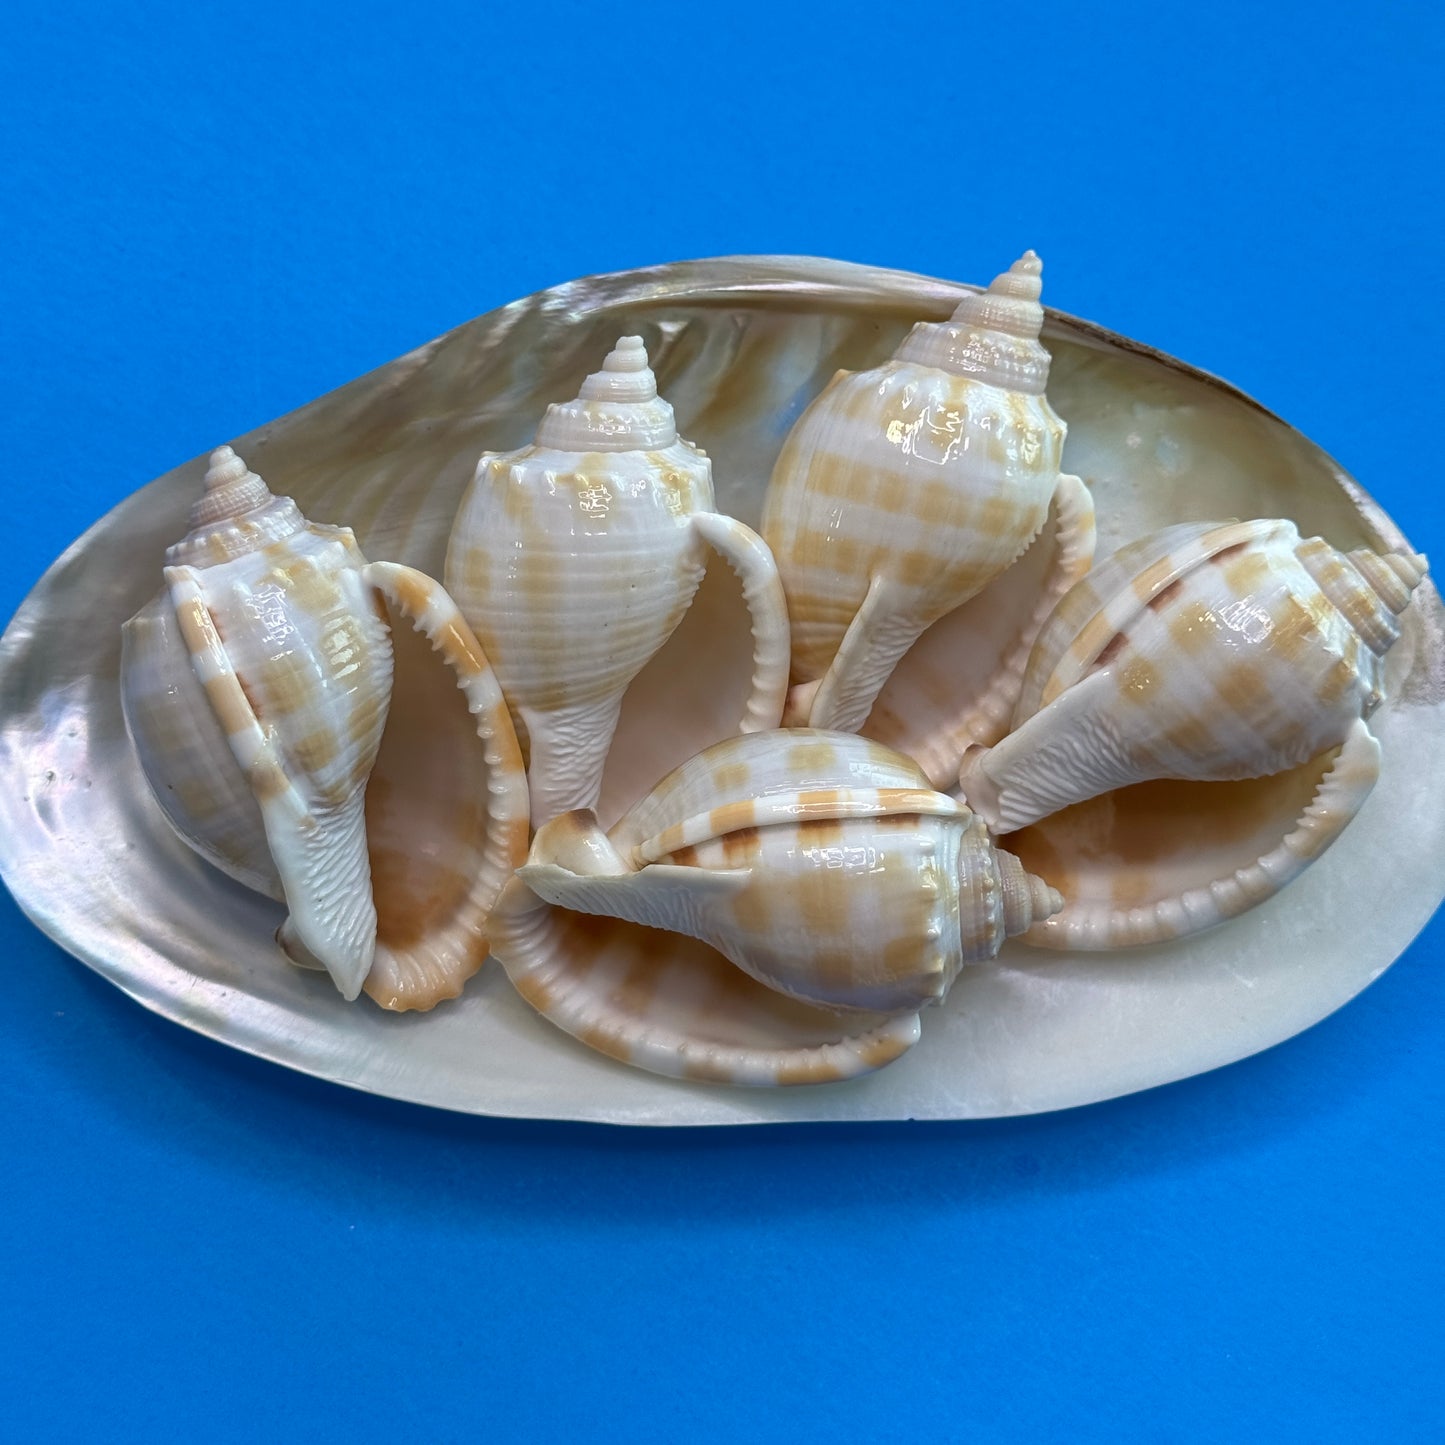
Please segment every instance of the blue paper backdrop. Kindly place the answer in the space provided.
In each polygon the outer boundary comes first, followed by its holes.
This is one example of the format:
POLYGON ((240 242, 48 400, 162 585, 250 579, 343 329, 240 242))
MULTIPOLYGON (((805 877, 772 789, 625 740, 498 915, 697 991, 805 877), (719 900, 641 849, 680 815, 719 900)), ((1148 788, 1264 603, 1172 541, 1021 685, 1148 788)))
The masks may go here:
MULTIPOLYGON (((152 1018, 41 938, 4 899, 0 1056, 0 1435, 9 1440, 1070 1440, 1422 1440, 1441 1431, 1443 925, 1437 922, 1367 995, 1303 1037, 1217 1074, 1069 1115, 981 1124, 647 1133, 458 1118, 351 1094, 243 1057, 152 1018)), ((1048 259, 1046 299, 1227 376, 1301 427, 1361 478, 1421 546, 1445 557, 1440 505, 1440 30, 1428 6, 1082 5, 633 5, 187 6, 135 1, 125 7, 11 6, 0 23, 0 261, 7 616, 53 556, 104 510, 151 477, 517 295, 588 272, 734 251, 819 253, 984 281, 1030 244, 1048 259)))

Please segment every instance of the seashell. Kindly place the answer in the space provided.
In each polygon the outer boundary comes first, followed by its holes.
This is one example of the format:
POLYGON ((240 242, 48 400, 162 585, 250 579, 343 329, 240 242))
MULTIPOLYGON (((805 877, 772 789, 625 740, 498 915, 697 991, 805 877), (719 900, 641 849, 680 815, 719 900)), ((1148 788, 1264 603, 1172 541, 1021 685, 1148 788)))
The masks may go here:
MULTIPOLYGON (((164 575, 170 604, 194 676, 254 799, 297 939, 325 967, 346 999, 356 998, 373 961, 377 934, 365 833, 364 791, 380 742, 391 694, 392 651, 384 616, 360 574, 364 562, 348 530, 309 524, 291 499, 275 497, 227 446, 213 453, 203 495, 192 508, 189 533, 167 550, 164 575)), ((203 743, 208 764, 217 753, 213 734, 203 743)), ((165 747, 176 741, 170 729, 161 729, 165 747)), ((198 706, 184 708, 186 721, 196 720, 198 706)))
POLYGON ((980 818, 930 787, 916 764, 889 749, 854 735, 790 729, 720 742, 680 767, 606 833, 589 810, 563 814, 538 831, 527 863, 503 895, 493 922, 493 948, 519 992, 553 1022, 603 1052, 654 1072, 744 1084, 823 1082, 870 1070, 892 1059, 918 1037, 917 1009, 943 1000, 963 966, 995 957, 1004 941, 1061 907, 1060 897, 992 843, 980 818), (813 1046, 777 1043, 776 1007, 763 990, 743 991, 751 1006, 720 1028, 719 1015, 738 994, 714 964, 692 979, 670 966, 674 934, 700 939, 763 987, 821 1011, 818 1032, 839 1031, 841 1038, 813 1046), (636 937, 624 974, 582 951, 538 901, 558 909, 612 918, 653 930, 636 937))
POLYGON ((167 551, 166 589, 124 626, 120 691, 126 723, 154 795, 172 828, 198 853, 246 886, 288 903, 280 942, 296 963, 325 969, 348 1000, 363 988, 386 1008, 424 1008, 455 994, 487 955, 480 924, 525 846, 525 794, 520 761, 498 687, 458 611, 436 583, 406 567, 366 563, 349 530, 307 522, 291 499, 274 496, 227 446, 214 453, 188 535, 167 551), (394 669, 403 706, 391 713, 394 669), (445 669, 429 662, 430 647, 441 653, 445 669))
POLYGON ((1009 736, 995 746, 966 753, 958 782, 966 798, 996 832, 1010 834, 1090 798, 1149 780, 1227 781, 1260 778, 1331 757, 1296 825, 1261 859, 1176 897, 1161 876, 1158 898, 1132 900, 1128 911, 1102 913, 1094 904, 1066 910, 1034 931, 1031 940, 1057 947, 1110 947, 1171 937, 1219 923, 1277 891, 1327 848, 1358 811, 1379 773, 1379 748, 1365 723, 1383 696, 1383 657, 1400 635, 1399 620, 1426 571, 1424 559, 1407 550, 1341 552, 1319 537, 1303 540, 1288 520, 1177 524, 1129 544, 1071 590, 1045 626, 1030 659, 1009 736))
POLYGON ((534 827, 565 811, 597 804, 603 769, 627 687, 679 625, 704 576, 706 544, 720 552, 742 579, 754 637, 754 682, 741 725, 744 732, 773 727, 780 720, 787 682, 788 642, 786 606, 774 563, 756 532, 715 512, 710 463, 705 453, 678 436, 671 406, 659 396, 641 337, 624 336, 571 403, 550 405, 532 444, 514 452, 484 454, 450 533, 445 580, 494 664, 526 751, 534 827))
POLYGON ((1094 547, 1093 504, 1081 480, 1060 471, 1066 427, 1045 396, 1050 359, 1042 345, 1041 262, 1030 250, 984 292, 964 297, 947 323, 919 322, 884 364, 858 373, 840 371, 794 425, 772 473, 761 530, 778 563, 788 601, 793 649, 789 719, 852 732, 862 728, 891 672, 925 629, 972 598, 1018 559, 1041 532, 1052 508, 1063 521, 1053 570, 1003 665, 976 701, 968 732, 990 742, 1007 714, 1035 633, 1069 585, 1088 571, 1094 547))
MULTIPOLYGON (((1061 957, 1010 939, 997 959, 964 969, 906 1057, 863 1079, 816 1089, 718 1089, 620 1068, 541 1018, 497 968, 484 968, 453 1003, 417 1021, 346 1004, 324 978, 276 965, 275 932, 285 910, 204 863, 165 823, 124 729, 118 689, 122 623, 155 593, 158 557, 181 532, 206 465, 198 457, 129 495, 61 554, 14 616, 0 647, 0 870, 21 907, 48 936, 152 1012, 255 1056, 373 1093, 474 1113, 672 1126, 790 1121, 986 1117, 1076 1106, 1215 1068, 1288 1038, 1346 1003, 1404 952, 1445 893, 1445 616, 1431 580, 1422 581, 1383 666, 1385 699, 1368 723, 1380 744, 1380 781, 1339 841, 1278 897, 1218 928, 1161 944, 1061 957)), ((642 334, 680 430, 712 456, 718 508, 757 529, 768 479, 790 426, 837 369, 874 366, 921 319, 947 321, 967 289, 956 282, 810 258, 749 257, 682 263, 569 282, 486 315, 233 443, 262 475, 280 477, 307 516, 346 518, 362 550, 441 577, 449 529, 482 452, 520 446, 549 401, 568 394, 621 334, 642 334)), ((1398 524, 1310 440, 1224 382, 1099 327, 1049 310, 1041 340, 1052 355, 1048 396, 1069 424, 1062 465, 1085 479, 1097 506, 1101 555, 1170 524, 1219 516, 1286 516, 1343 550, 1405 548, 1398 524)), ((1113 907, 1131 867, 1208 882, 1271 851, 1310 802, 1326 760, 1256 781, 1140 783, 1066 810, 1002 841, 1076 909, 1094 899, 1113 907)), ((598 817, 608 827, 673 768, 734 730, 751 685, 752 645, 743 594, 730 568, 712 566, 677 631, 629 687, 603 781, 598 817)), ((919 638, 887 682, 863 733, 909 755, 945 791, 958 777, 960 699, 980 696, 1032 611, 1054 546, 1050 527, 1017 564, 919 638)), ((672 984, 719 989, 716 1046, 755 1044, 761 1027, 778 1048, 847 1045, 863 1018, 804 1006, 754 981, 702 942, 535 902, 563 951, 625 976, 639 940, 669 939, 668 956, 644 955, 672 984), (730 1008, 743 996, 768 999, 772 1014, 730 1008)), ((407 701, 402 648, 425 639, 396 624, 393 702, 366 799, 370 814, 407 701)), ((452 707, 437 751, 477 742, 462 694, 434 667, 452 707)), ((1429 552, 1440 518, 1416 507, 1417 549, 1429 552)), ((40 969, 65 963, 39 944, 16 961, 40 969)), ((387 909, 374 847, 372 879, 384 934, 387 909)))

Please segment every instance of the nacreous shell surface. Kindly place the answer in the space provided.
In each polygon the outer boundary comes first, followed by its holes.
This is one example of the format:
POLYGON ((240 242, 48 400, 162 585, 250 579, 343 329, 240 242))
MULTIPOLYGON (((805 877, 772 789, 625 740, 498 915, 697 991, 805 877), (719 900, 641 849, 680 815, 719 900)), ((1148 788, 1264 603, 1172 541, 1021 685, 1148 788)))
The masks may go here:
MULTIPOLYGON (((1371 721, 1384 755, 1380 783, 1341 840, 1283 894, 1223 927, 1175 943, 1080 957, 1008 944, 995 962, 969 970, 906 1057, 867 1079, 806 1089, 750 1092, 655 1078, 589 1052, 533 1014, 491 963, 448 1008, 415 1018, 345 1005, 326 978, 277 965, 274 936, 285 910, 211 869, 174 837, 150 795, 124 731, 117 688, 122 623, 155 592, 164 547, 180 533, 205 467, 200 457, 131 496, 63 555, 23 605, 0 645, 0 871, 23 907, 51 936, 147 1006, 226 1043, 322 1077, 402 1099, 473 1112, 646 1124, 703 1124, 815 1119, 984 1117, 1074 1106, 1204 1071, 1281 1041, 1339 1007, 1387 967, 1423 925, 1445 892, 1445 624, 1433 583, 1422 583, 1385 667, 1386 702, 1371 721)), ((756 528, 771 467, 793 421, 836 371, 877 366, 916 320, 948 317, 966 287, 843 263, 792 258, 726 258, 576 281, 502 308, 243 438, 235 447, 311 517, 352 527, 365 554, 440 575, 450 522, 482 451, 509 451, 527 441, 546 402, 575 389, 619 334, 641 334, 682 431, 712 456, 718 508, 756 528)), ((1097 509, 1100 554, 1175 521, 1281 516, 1341 547, 1397 548, 1407 541, 1374 503, 1313 444, 1225 384, 1087 324, 1050 312, 1043 338, 1054 359, 1049 398, 1070 424, 1062 465, 1089 484, 1097 509)), ((733 731, 749 686, 753 648, 738 583, 715 559, 687 619, 630 689, 603 787, 602 821, 614 819, 678 762, 733 731), (706 688, 687 678, 705 665, 706 688)), ((946 758, 972 682, 990 674, 1047 562, 1048 547, 924 635, 882 693, 868 731, 928 764, 946 758)))

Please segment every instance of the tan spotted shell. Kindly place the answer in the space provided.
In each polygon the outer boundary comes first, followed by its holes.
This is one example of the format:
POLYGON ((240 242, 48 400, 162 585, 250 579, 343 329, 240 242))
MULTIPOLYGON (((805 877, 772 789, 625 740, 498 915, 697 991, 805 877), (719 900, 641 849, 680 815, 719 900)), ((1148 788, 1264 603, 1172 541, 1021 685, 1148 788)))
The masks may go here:
POLYGON ((857 736, 808 729, 751 734, 715 745, 675 771, 606 833, 589 810, 564 814, 538 831, 527 863, 504 894, 493 921, 493 947, 519 992, 559 1026, 607 1054, 656 1072, 748 1084, 819 1082, 873 1069, 901 1053, 918 1036, 918 1009, 942 1001, 963 966, 995 957, 1004 940, 1061 906, 1058 896, 993 845, 980 819, 931 787, 911 759, 857 736), (578 927, 578 913, 616 921, 578 927))
POLYGON ((671 407, 659 395, 641 338, 623 337, 574 402, 550 405, 533 444, 505 454, 484 453, 455 520, 448 546, 445 579, 497 671, 527 758, 533 822, 537 826, 565 810, 596 805, 607 755, 627 687, 680 624, 703 578, 709 545, 724 556, 742 580, 754 637, 754 681, 741 723, 743 731, 773 727, 780 721, 787 682, 788 644, 786 605, 773 561, 756 533, 715 511, 710 462, 703 452, 677 436, 671 407))
POLYGON ((482 923, 506 876, 525 853, 526 799, 519 755, 498 687, 464 621, 438 584, 406 567, 366 563, 349 531, 307 522, 289 498, 276 498, 228 447, 216 451, 188 536, 167 553, 166 589, 125 626, 121 675, 122 711, 148 781, 170 824, 195 851, 245 885, 285 900, 289 910, 280 941, 296 962, 326 969, 346 998, 365 991, 387 1008, 425 1008, 456 993, 487 955, 482 923))
POLYGON ((1042 631, 1028 666, 1009 736, 992 749, 975 748, 966 753, 959 780, 963 794, 996 832, 1007 835, 1061 815, 1019 844, 1067 893, 1074 866, 1058 850, 1084 846, 1101 874, 1111 852, 1130 851, 1118 824, 1118 804, 1075 810, 1074 806, 1153 779, 1227 783, 1302 771, 1304 799, 1282 784, 1274 795, 1286 807, 1273 838, 1260 817, 1259 792, 1239 791, 1241 830, 1269 846, 1203 886, 1197 880, 1182 894, 1162 865, 1151 879, 1141 835, 1132 865, 1115 858, 1126 893, 1103 901, 1076 887, 1067 908, 1033 931, 1029 941, 1069 947, 1110 947, 1193 933, 1272 895, 1333 841, 1367 796, 1378 769, 1378 748, 1365 722, 1382 698, 1382 658, 1399 635, 1398 618, 1424 574, 1424 560, 1409 552, 1342 554, 1321 538, 1302 539, 1291 521, 1256 520, 1172 526, 1124 547, 1067 595, 1042 631))
POLYGON ((1093 550, 1093 505, 1082 481, 1059 471, 1066 428, 1044 395, 1050 359, 1041 344, 1041 262, 1031 250, 980 294, 965 297, 948 323, 919 322, 885 364, 859 373, 840 371, 798 419, 777 459, 766 500, 762 532, 778 563, 788 601, 793 647, 789 719, 824 728, 861 729, 891 672, 924 630, 980 592, 1030 546, 1055 508, 1058 537, 1055 565, 1007 661, 975 704, 969 732, 990 742, 1012 703, 1022 665, 1038 627, 1070 584, 1088 570, 1093 550))

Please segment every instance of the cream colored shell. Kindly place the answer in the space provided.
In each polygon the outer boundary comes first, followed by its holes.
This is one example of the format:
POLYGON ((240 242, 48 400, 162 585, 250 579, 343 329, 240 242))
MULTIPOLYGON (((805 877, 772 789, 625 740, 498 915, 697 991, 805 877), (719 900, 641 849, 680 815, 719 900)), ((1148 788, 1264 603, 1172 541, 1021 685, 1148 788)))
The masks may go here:
POLYGON ((744 525, 715 513, 710 464, 705 454, 677 436, 671 407, 659 397, 641 338, 623 337, 574 402, 550 407, 533 444, 513 453, 483 455, 452 529, 445 579, 496 668, 527 757, 534 826, 571 808, 596 805, 606 757, 627 687, 678 626, 703 579, 708 545, 721 552, 742 579, 754 635, 754 681, 740 726, 746 731, 773 727, 781 716, 787 681, 788 637, 786 607, 774 564, 760 538, 744 525))
MULTIPOLYGON (((1127 908, 1072 905, 1032 933, 1030 940, 1062 947, 1110 947, 1191 932, 1221 921, 1275 892, 1332 842, 1367 796, 1378 767, 1378 749, 1364 721, 1382 699, 1381 659, 1399 635, 1397 620, 1424 573, 1424 560, 1406 552, 1341 554, 1321 538, 1301 539, 1290 521, 1258 521, 1175 525, 1124 547, 1066 597, 1041 633, 1027 670, 1010 735, 992 749, 972 749, 958 779, 964 796, 998 834, 1011 834, 1094 797, 1149 780, 1229 781, 1259 778, 1313 765, 1319 777, 1304 811, 1288 819, 1285 834, 1258 860, 1180 898, 1162 873, 1146 896, 1135 895, 1127 908)), ((1057 839, 1070 828, 1067 818, 1052 829, 1057 839)))
POLYGON ((348 999, 364 988, 386 1008, 424 1008, 457 993, 487 954, 481 923, 507 876, 526 851, 526 798, 520 758, 496 681, 458 611, 436 583, 409 568, 367 566, 347 529, 308 524, 288 498, 275 498, 227 447, 217 451, 188 538, 171 549, 167 589, 126 625, 121 680, 123 710, 145 774, 169 821, 186 843, 244 884, 285 900, 291 912, 280 937, 294 961, 326 969, 348 999), (400 705, 391 710, 394 668, 400 705))
POLYGON ((878 1066, 916 1036, 916 1010, 942 1000, 963 966, 995 957, 1004 940, 1060 906, 1059 895, 1025 874, 1015 858, 994 848, 980 819, 929 787, 923 774, 905 757, 857 736, 800 730, 755 734, 718 744, 686 763, 605 833, 586 810, 563 815, 538 831, 527 864, 503 896, 493 923, 493 948, 521 993, 553 1021, 603 1051, 654 1071, 748 1083, 816 1081, 878 1066), (586 951, 576 956, 561 949, 562 930, 540 903, 645 927, 626 934, 634 954, 624 970, 625 986, 586 951), (716 961, 690 981, 669 970, 678 933, 704 942, 765 989, 746 990, 755 1018, 728 1016, 737 985, 719 987, 716 961), (828 1062, 774 1042, 778 1012, 767 991, 786 996, 788 1018, 814 1016, 816 1032, 837 1031, 825 1045, 828 1062))
POLYGON ((1094 511, 1081 481, 1060 473, 1065 427, 1044 395, 1050 361, 1041 344, 1041 262, 1029 251, 983 293, 964 298, 948 323, 918 323, 885 364, 860 373, 839 372, 795 424, 774 467, 764 513, 762 533, 776 557, 787 596, 793 644, 790 720, 853 731, 861 728, 895 665, 927 627, 976 595, 1028 548, 1054 508, 1067 517, 1055 568, 1014 649, 1018 657, 975 702, 979 723, 1007 714, 1032 635, 1067 587, 1087 570, 1092 556, 1094 511))

